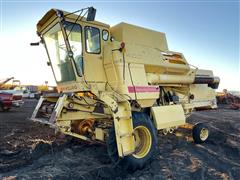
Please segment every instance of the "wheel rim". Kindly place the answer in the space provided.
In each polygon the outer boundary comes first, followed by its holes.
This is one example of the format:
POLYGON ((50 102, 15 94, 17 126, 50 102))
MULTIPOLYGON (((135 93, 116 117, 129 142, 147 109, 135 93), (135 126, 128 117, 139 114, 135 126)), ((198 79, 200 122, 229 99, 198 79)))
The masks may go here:
POLYGON ((202 128, 200 132, 200 138, 203 142, 204 141, 208 138, 209 133, 208 129, 204 128, 202 128))
POLYGON ((150 150, 151 149, 152 141, 151 133, 150 132, 146 127, 142 126, 137 126, 139 127, 134 128, 135 147, 135 151, 133 155, 136 158, 142 158, 146 156, 150 150))

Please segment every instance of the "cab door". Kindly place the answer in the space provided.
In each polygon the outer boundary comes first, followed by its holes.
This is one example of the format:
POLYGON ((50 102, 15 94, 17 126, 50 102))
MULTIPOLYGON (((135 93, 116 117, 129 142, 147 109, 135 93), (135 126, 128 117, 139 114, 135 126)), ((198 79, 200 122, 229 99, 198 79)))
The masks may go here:
POLYGON ((103 62, 103 56, 102 54, 103 50, 101 34, 101 29, 97 27, 95 27, 91 25, 85 25, 84 30, 84 44, 85 48, 84 53, 84 73, 86 81, 91 82, 100 82, 98 83, 106 82, 105 71, 104 73, 103 62))

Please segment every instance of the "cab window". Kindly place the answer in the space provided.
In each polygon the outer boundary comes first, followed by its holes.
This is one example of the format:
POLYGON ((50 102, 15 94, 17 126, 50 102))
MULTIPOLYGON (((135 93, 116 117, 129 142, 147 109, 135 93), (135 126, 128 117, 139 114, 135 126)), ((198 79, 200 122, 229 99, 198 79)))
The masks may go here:
POLYGON ((100 37, 100 32, 98 28, 92 27, 90 26, 86 26, 85 29, 85 41, 86 51, 89 53, 95 54, 99 54, 101 52, 100 37))

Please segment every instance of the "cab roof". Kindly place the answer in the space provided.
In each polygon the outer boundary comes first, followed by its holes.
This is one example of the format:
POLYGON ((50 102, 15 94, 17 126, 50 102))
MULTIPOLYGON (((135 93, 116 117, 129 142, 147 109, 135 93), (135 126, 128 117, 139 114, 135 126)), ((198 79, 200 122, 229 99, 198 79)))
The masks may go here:
MULTIPOLYGON (((38 32, 42 32, 44 28, 45 27, 57 18, 57 13, 58 9, 50 9, 42 18, 37 24, 37 30, 38 32)), ((97 21, 87 21, 85 17, 81 17, 81 21, 84 21, 89 23, 92 24, 99 26, 101 26, 106 28, 110 28, 111 27, 107 24, 97 21)), ((69 12, 65 12, 67 11, 60 10, 61 11, 62 11, 64 15, 68 15, 68 16, 64 18, 68 19, 72 19, 75 20, 79 17, 78 16, 77 14, 72 14, 69 12)))

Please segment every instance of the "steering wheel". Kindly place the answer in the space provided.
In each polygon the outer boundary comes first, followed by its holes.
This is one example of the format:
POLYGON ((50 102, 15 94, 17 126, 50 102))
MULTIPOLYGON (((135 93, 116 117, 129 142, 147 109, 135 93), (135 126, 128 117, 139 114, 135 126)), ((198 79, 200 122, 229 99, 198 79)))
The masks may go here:
POLYGON ((65 51, 67 51, 66 45, 64 44, 62 44, 58 46, 59 48, 65 51))
MULTIPOLYGON (((58 46, 59 48, 65 51, 67 51, 66 45, 64 44, 62 44, 58 46)), ((73 44, 71 47, 70 45, 72 52, 78 51, 77 50, 73 44)))

